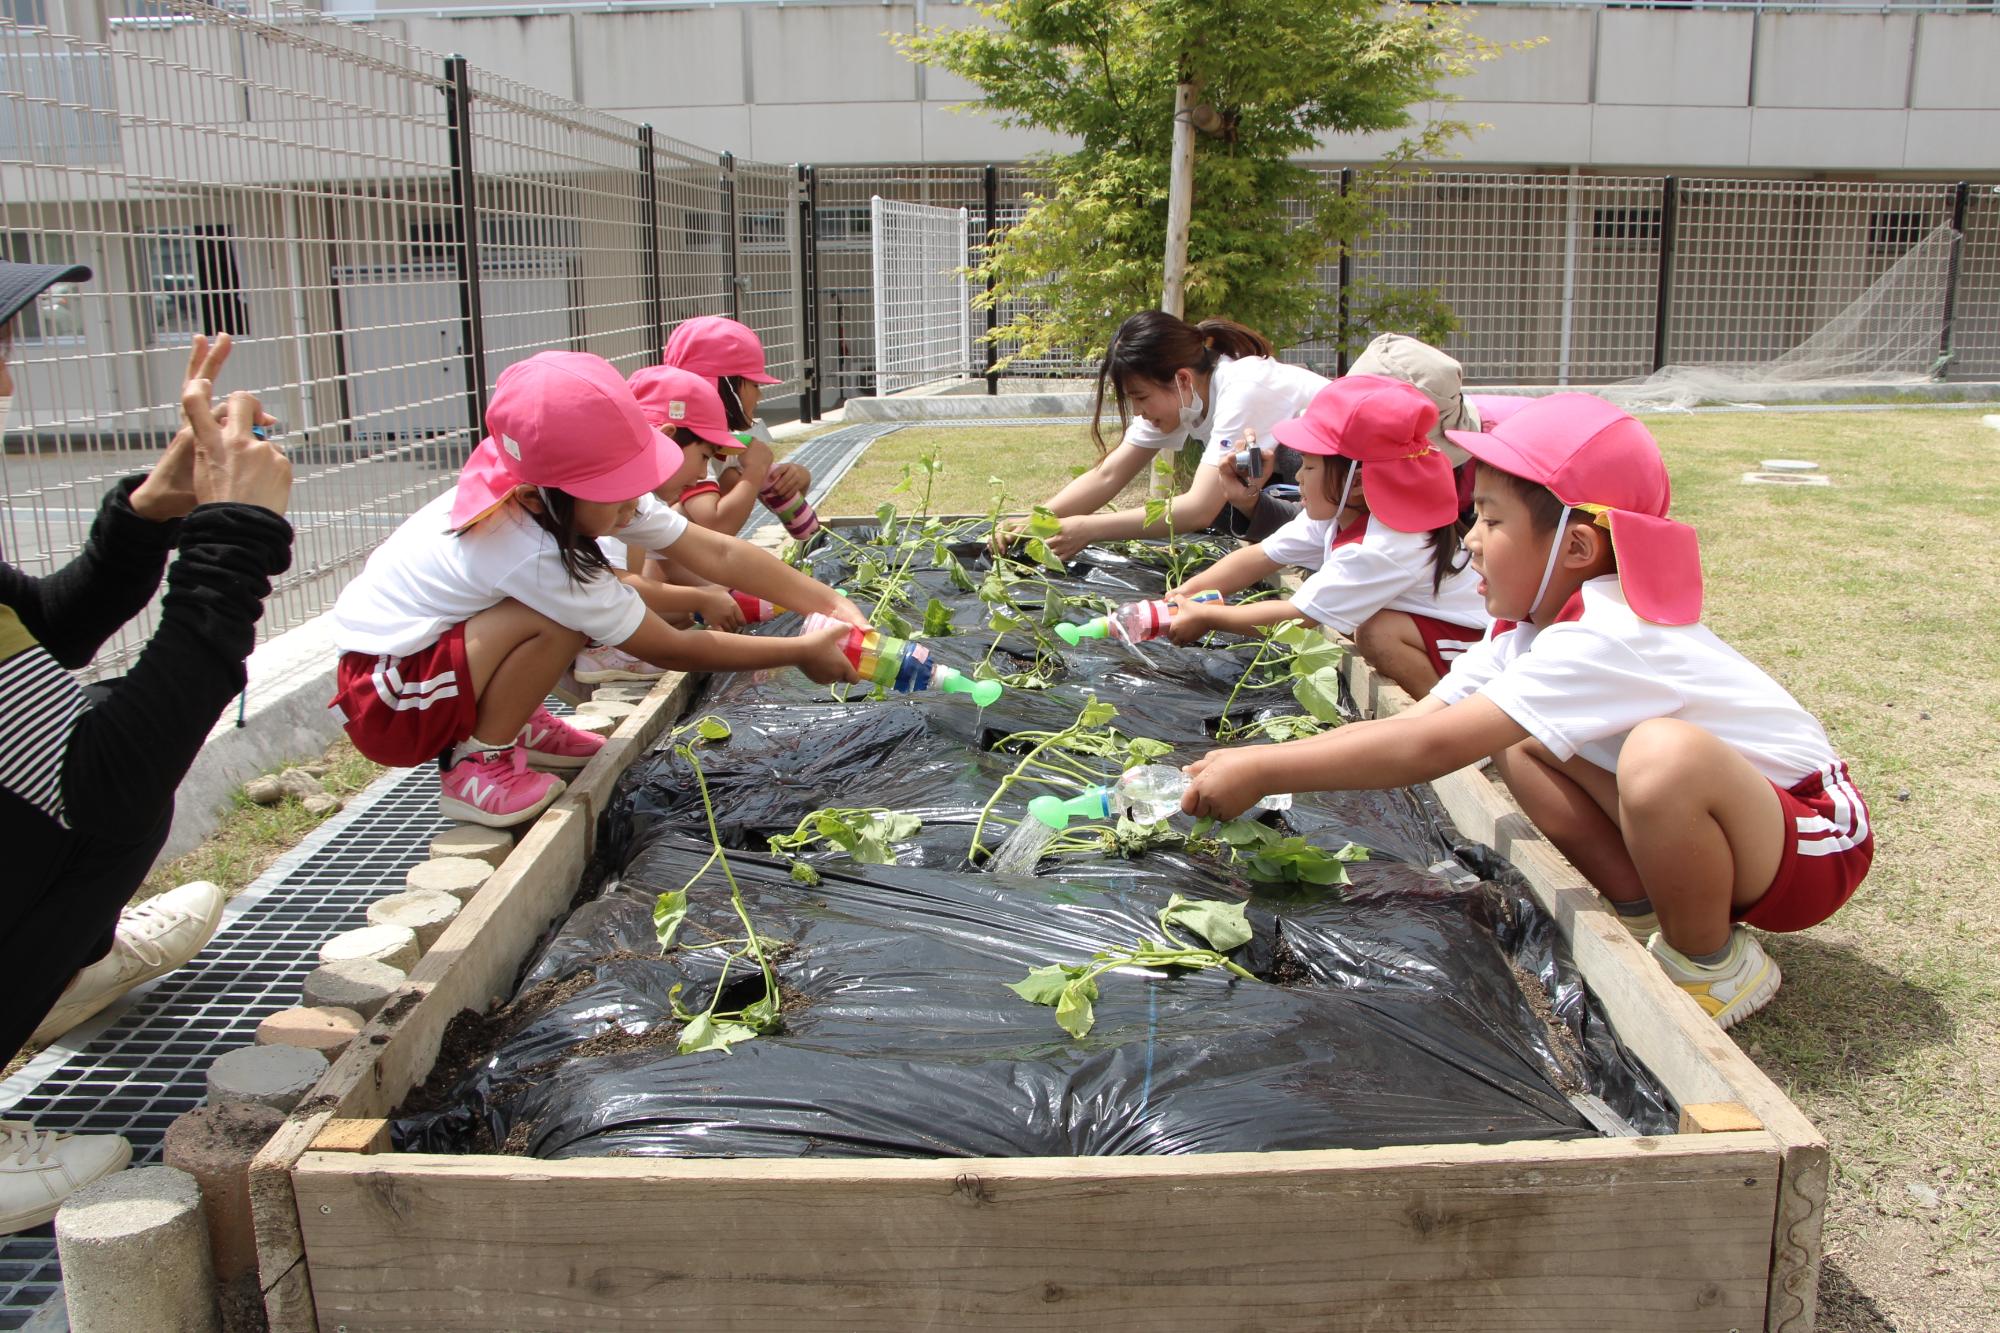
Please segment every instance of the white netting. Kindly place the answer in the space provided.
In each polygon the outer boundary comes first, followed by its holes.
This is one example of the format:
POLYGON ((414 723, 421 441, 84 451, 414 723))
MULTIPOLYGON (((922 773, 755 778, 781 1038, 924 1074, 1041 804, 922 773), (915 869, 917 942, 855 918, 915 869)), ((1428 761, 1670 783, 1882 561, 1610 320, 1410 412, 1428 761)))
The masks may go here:
POLYGON ((974 369, 967 276, 969 228, 969 211, 890 201, 877 196, 871 199, 874 335, 878 394, 890 393, 938 380, 966 376, 974 369))
POLYGON ((1602 394, 1628 408, 1685 409, 1701 404, 1764 401, 1783 398, 1786 386, 1895 384, 1930 381, 1941 367, 1940 325, 1949 284, 1951 255, 1959 234, 1943 224, 1931 230, 1861 294, 1813 334, 1780 355, 1766 361, 1668 366, 1645 378, 1606 387, 1602 394))

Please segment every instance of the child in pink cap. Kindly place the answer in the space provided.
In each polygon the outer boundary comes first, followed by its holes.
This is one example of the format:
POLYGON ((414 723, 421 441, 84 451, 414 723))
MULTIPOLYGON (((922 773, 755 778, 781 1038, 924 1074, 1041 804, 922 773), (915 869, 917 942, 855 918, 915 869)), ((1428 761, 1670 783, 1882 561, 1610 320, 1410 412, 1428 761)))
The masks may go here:
MULTIPOLYGON (((650 550, 678 544, 686 521, 650 496, 681 464, 680 448, 648 425, 624 379, 602 358, 585 353, 543 352, 502 372, 487 410, 488 435, 470 457, 455 488, 421 508, 378 548, 331 612, 340 649, 334 708, 361 753, 389 766, 441 761, 441 813, 451 818, 503 828, 532 819, 560 795, 566 784, 546 771, 580 769, 603 743, 553 716, 542 702, 585 642, 616 645, 646 661, 678 670, 726 670, 795 664, 820 683, 857 680, 842 651, 845 627, 792 638, 756 638, 676 630, 650 610, 633 578, 614 573, 597 541, 612 534, 650 550)), ((730 573, 759 594, 860 623, 846 600, 763 552, 730 573)), ((712 533, 675 553, 702 574, 719 574, 739 558, 712 533)))
POLYGON ((734 535, 747 520, 754 500, 767 491, 780 507, 810 489, 811 472, 798 463, 775 463, 769 431, 755 414, 763 386, 780 382, 767 372, 764 350, 756 333, 741 322, 724 316, 706 315, 683 321, 667 339, 662 365, 696 373, 713 382, 738 450, 722 449, 713 477, 714 505, 698 502, 687 512, 690 521, 734 535))
POLYGON ((1177 644, 1188 644, 1211 630, 1242 632, 1288 620, 1305 619, 1351 637, 1370 664, 1413 695, 1422 696, 1448 671, 1450 661, 1484 637, 1490 619, 1460 544, 1463 533, 1452 467, 1428 437, 1439 415, 1429 395, 1407 382, 1373 376, 1347 376, 1320 389, 1303 416, 1279 422, 1271 429, 1277 442, 1301 454, 1297 474, 1304 510, 1260 544, 1243 546, 1171 592, 1178 610, 1166 633, 1177 644), (1206 589, 1235 594, 1289 565, 1315 571, 1289 597, 1229 605, 1180 601, 1206 589))
POLYGON ((1604 895, 1672 978, 1725 1028, 1770 1002, 1781 972, 1746 926, 1779 932, 1803 930, 1827 918, 1853 894, 1872 862, 1873 837, 1866 805, 1819 723, 1778 684, 1701 625, 1702 575, 1694 530, 1668 518, 1669 484, 1657 446, 1640 422, 1600 398, 1571 392, 1539 399, 1489 431, 1452 433, 1479 463, 1474 500, 1479 519, 1466 541, 1495 622, 1489 638, 1463 655, 1427 697, 1398 716, 1283 745, 1214 751, 1196 765, 1184 807, 1193 814, 1235 815, 1271 791, 1399 786, 1432 779, 1487 755, 1533 822, 1604 895))

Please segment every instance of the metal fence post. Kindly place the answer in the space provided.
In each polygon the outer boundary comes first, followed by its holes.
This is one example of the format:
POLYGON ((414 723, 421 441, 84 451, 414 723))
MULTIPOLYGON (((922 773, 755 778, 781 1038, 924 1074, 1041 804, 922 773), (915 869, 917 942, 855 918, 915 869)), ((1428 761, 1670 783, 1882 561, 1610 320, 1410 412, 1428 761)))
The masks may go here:
POLYGON ((641 178, 641 222, 645 240, 644 281, 644 297, 655 355, 663 357, 666 338, 665 308, 660 256, 659 208, 654 126, 647 122, 638 129, 639 167, 641 178))
MULTIPOLYGON (((989 164, 984 167, 984 221, 985 235, 981 250, 981 263, 988 264, 997 226, 998 173, 995 165, 989 164)), ((999 376, 995 368, 998 357, 997 344, 991 336, 998 327, 998 310, 990 300, 996 285, 990 266, 985 286, 989 297, 986 319, 987 340, 985 367, 988 396, 998 395, 999 376)))
POLYGON ((740 320, 742 315, 739 218, 734 155, 724 151, 720 156, 721 177, 720 181, 726 237, 724 250, 726 265, 725 278, 729 317, 740 320))
POLYGON ((459 244, 454 248, 458 267, 463 362, 469 412, 474 441, 483 436, 486 401, 486 363, 480 284, 479 239, 476 182, 472 153, 471 98, 467 60, 461 55, 451 55, 445 65, 451 191, 459 244))
POLYGON ((801 421, 812 422, 820 416, 818 359, 819 346, 816 186, 813 167, 801 164, 797 169, 797 185, 799 253, 799 291, 801 330, 800 350, 801 402, 801 421))
POLYGON ((1953 240, 1951 246, 1943 304, 1938 361, 1931 377, 1940 381, 1946 378, 1953 355, 1954 326, 1961 271, 1961 262, 1965 241, 1964 236, 1970 191, 1969 182, 1959 181, 1955 187, 1952 217, 1953 240))
POLYGON ((1676 241, 1679 188, 1677 177, 1670 175, 1662 179, 1653 356, 1652 369, 1656 372, 1665 367, 1669 353, 1670 320, 1676 241))
MULTIPOLYGON (((1350 360, 1349 343, 1351 334, 1350 323, 1350 291, 1352 279, 1352 247, 1354 238, 1350 237, 1342 240, 1337 270, 1337 334, 1335 363, 1337 376, 1346 374, 1350 360)), ((1341 168, 1339 175, 1338 191, 1343 200, 1349 195, 1354 175, 1352 168, 1341 168)))

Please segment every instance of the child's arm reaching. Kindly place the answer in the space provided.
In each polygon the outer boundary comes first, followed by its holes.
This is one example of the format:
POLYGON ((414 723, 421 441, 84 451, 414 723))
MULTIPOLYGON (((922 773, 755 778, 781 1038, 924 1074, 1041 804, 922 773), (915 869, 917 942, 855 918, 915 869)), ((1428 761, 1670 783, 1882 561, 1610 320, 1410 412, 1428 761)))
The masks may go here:
POLYGON ((1283 566, 1266 555, 1261 545, 1253 544, 1237 549, 1166 593, 1169 598, 1186 597, 1205 590, 1214 590, 1227 595, 1239 592, 1273 575, 1283 566))
POLYGON ((744 622, 742 611, 726 588, 709 585, 690 585, 658 581, 631 574, 620 574, 619 578, 637 591, 650 610, 670 623, 683 626, 695 615, 700 615, 708 628, 724 631, 740 630, 744 622))
POLYGON ((1185 814, 1234 819, 1265 796, 1276 792, 1394 788, 1432 780, 1524 740, 1528 733, 1496 705, 1479 694, 1450 705, 1429 698, 1396 717, 1347 725, 1321 736, 1275 744, 1214 749, 1185 770, 1192 780, 1181 804, 1185 814))
POLYGON ((1288 599, 1269 599, 1234 605, 1193 602, 1175 599, 1176 614, 1167 626, 1166 635, 1177 646, 1187 646, 1211 631, 1246 633, 1253 629, 1292 620, 1305 620, 1311 623, 1311 618, 1288 599))
POLYGON ((858 683, 860 677, 842 650, 850 631, 843 625, 796 636, 749 636, 717 633, 704 630, 676 630, 649 611, 634 634, 616 646, 622 650, 662 668, 684 671, 728 671, 795 665, 817 684, 858 683))
POLYGON ((742 457, 737 468, 726 470, 717 483, 718 490, 691 497, 682 503, 682 511, 692 524, 732 536, 745 524, 769 473, 771 464, 770 450, 759 441, 753 441, 742 457), (730 472, 741 473, 732 484, 725 484, 730 472))
POLYGON ((848 599, 778 559, 775 555, 734 537, 691 525, 672 547, 674 561, 699 576, 770 601, 789 610, 805 613, 820 612, 856 626, 867 627, 867 619, 848 599))

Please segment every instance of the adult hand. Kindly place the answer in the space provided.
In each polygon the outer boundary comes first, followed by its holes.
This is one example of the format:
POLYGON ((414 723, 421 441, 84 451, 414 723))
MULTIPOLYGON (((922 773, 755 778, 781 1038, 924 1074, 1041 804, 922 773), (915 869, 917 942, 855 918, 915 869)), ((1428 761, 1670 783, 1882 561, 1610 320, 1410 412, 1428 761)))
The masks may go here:
POLYGON ((292 483, 291 462, 270 442, 257 440, 252 433, 254 426, 269 421, 254 395, 240 391, 231 395, 221 420, 211 409, 212 382, 199 378, 188 381, 181 402, 194 438, 193 484, 197 503, 234 502, 255 505, 280 515, 285 512, 292 483))
POLYGON ((1177 646, 1189 646, 1214 628, 1212 608, 1209 604, 1182 600, 1171 594, 1167 600, 1176 612, 1166 628, 1166 637, 1177 646))
POLYGON ((732 632, 741 629, 744 623, 744 616, 741 608, 727 589, 719 588, 704 588, 698 590, 701 617, 708 627, 719 631, 732 632))
MULTIPOLYGON (((141 517, 158 522, 185 516, 198 503, 194 481, 197 438, 184 408, 181 426, 157 463, 130 497, 130 505, 141 517)), ((194 336, 183 389, 198 381, 210 384, 218 377, 231 351, 230 335, 222 334, 212 344, 202 335, 194 336)))
POLYGON ((1211 751, 1201 759, 1183 768, 1190 781, 1181 803, 1182 812, 1199 817, 1204 816, 1220 820, 1232 819, 1246 811, 1265 795, 1255 780, 1256 757, 1249 746, 1211 751))
POLYGON ((858 683, 861 678, 844 653, 843 647, 851 631, 846 625, 830 627, 799 636, 800 654, 796 664, 808 678, 819 684, 858 683))
POLYGON ((778 463, 770 468, 766 484, 776 489, 782 505, 806 492, 810 485, 811 473, 801 465, 790 463, 778 463))

